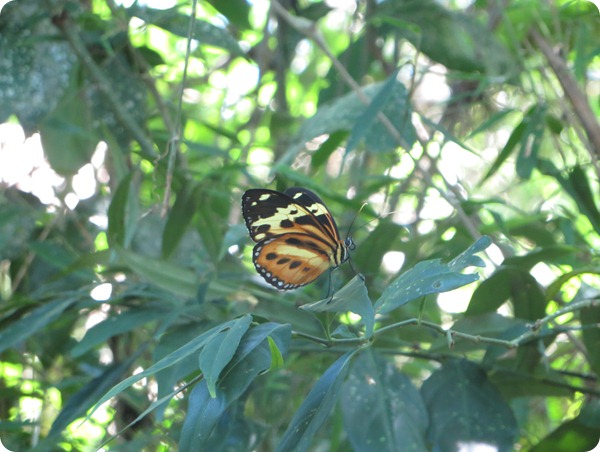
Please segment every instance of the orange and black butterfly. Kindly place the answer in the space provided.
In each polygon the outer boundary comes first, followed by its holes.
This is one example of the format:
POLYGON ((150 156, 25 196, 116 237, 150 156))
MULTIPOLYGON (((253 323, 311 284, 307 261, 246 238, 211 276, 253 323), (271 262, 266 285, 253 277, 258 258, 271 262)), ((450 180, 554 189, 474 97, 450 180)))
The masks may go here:
POLYGON ((349 258, 349 250, 355 249, 351 238, 341 239, 334 219, 322 200, 312 191, 302 188, 290 188, 282 192, 265 189, 252 189, 245 192, 242 198, 242 212, 251 237, 257 243, 254 247, 252 257, 255 268, 268 283, 281 290, 294 289, 311 283, 327 270, 337 267, 349 258))

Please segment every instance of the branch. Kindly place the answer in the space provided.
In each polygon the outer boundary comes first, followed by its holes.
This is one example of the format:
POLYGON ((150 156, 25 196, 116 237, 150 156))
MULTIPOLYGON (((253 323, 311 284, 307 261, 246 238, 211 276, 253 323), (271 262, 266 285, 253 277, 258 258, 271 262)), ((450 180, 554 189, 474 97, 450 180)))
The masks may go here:
POLYGON ((74 25, 68 17, 64 16, 59 16, 54 18, 53 23, 60 29, 67 40, 83 66, 88 72, 97 85, 97 86, 111 106, 114 113, 123 126, 139 144, 145 154, 149 157, 157 157, 153 142, 146 135, 136 122, 122 105, 121 101, 116 94, 100 68, 93 59, 85 46, 74 25))
POLYGON ((550 45, 538 31, 534 29, 529 34, 533 41, 545 57, 560 83, 567 98, 570 102, 585 131, 592 146, 592 152, 596 154, 596 157, 600 157, 600 125, 597 120, 595 115, 590 106, 585 95, 578 85, 571 73, 565 61, 553 51, 550 45))
MULTIPOLYGON (((315 27, 313 22, 303 18, 293 16, 275 0, 273 0, 271 4, 274 10, 289 24, 300 33, 306 36, 317 44, 317 45, 331 61, 333 65, 347 85, 355 92, 360 102, 367 106, 371 104, 371 99, 365 95, 360 86, 342 64, 329 49, 322 36, 315 27)), ((455 202, 450 196, 435 185, 431 176, 408 151, 410 148, 402 136, 400 132, 387 116, 381 110, 377 114, 377 118, 383 125, 398 144, 407 151, 408 156, 412 159, 419 168, 425 179, 430 186, 438 191, 443 198, 457 211, 459 217, 469 232, 473 239, 479 239, 481 235, 460 204, 455 202)), ((446 180, 443 174, 439 173, 448 186, 452 186, 446 180)))

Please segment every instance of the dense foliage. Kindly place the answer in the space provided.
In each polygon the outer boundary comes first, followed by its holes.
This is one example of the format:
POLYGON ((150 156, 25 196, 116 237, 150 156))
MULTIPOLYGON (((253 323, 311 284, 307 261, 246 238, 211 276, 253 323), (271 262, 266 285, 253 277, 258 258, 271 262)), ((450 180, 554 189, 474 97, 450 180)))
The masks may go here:
POLYGON ((482 443, 493 450, 580 451, 593 449, 600 437, 600 202, 599 189, 600 125, 600 22, 595 4, 584 1, 519 0, 462 2, 426 0, 341 1, 277 0, 184 1, 162 10, 140 1, 124 6, 114 0, 15 0, 4 5, 0 15, 0 128, 0 439, 9 450, 106 450, 380 450, 450 451, 482 443), (346 263, 332 273, 333 299, 327 301, 328 277, 296 291, 279 292, 264 283, 252 266, 252 245, 240 214, 240 197, 248 187, 282 189, 292 186, 309 187, 324 199, 345 236, 355 216, 353 265, 365 278, 359 278, 346 263), (41 144, 47 161, 22 172, 34 145, 41 144))

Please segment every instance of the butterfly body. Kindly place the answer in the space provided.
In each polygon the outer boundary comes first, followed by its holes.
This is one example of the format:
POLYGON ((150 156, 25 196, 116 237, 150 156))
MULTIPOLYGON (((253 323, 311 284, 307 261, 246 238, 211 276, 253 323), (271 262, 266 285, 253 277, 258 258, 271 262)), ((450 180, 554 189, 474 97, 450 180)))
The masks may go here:
POLYGON ((319 197, 311 191, 303 188, 290 188, 282 192, 265 189, 252 189, 245 192, 242 198, 242 212, 251 237, 256 243, 252 256, 255 268, 268 283, 281 290, 289 290, 309 284, 330 268, 335 268, 344 262, 349 258, 349 250, 355 248, 351 239, 341 240, 336 224, 330 212, 319 197))

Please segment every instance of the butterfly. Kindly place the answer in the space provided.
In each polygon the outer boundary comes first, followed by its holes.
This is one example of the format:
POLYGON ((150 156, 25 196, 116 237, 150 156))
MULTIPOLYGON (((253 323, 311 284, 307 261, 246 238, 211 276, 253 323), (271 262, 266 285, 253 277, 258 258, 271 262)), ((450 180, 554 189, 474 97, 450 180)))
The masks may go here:
POLYGON ((265 189, 250 189, 242 195, 242 213, 251 237, 256 244, 253 250, 252 258, 255 268, 265 281, 280 290, 294 289, 311 283, 327 270, 336 268, 349 259, 349 251, 356 248, 351 238, 341 239, 333 216, 320 198, 309 189, 293 187, 281 192, 265 189))

